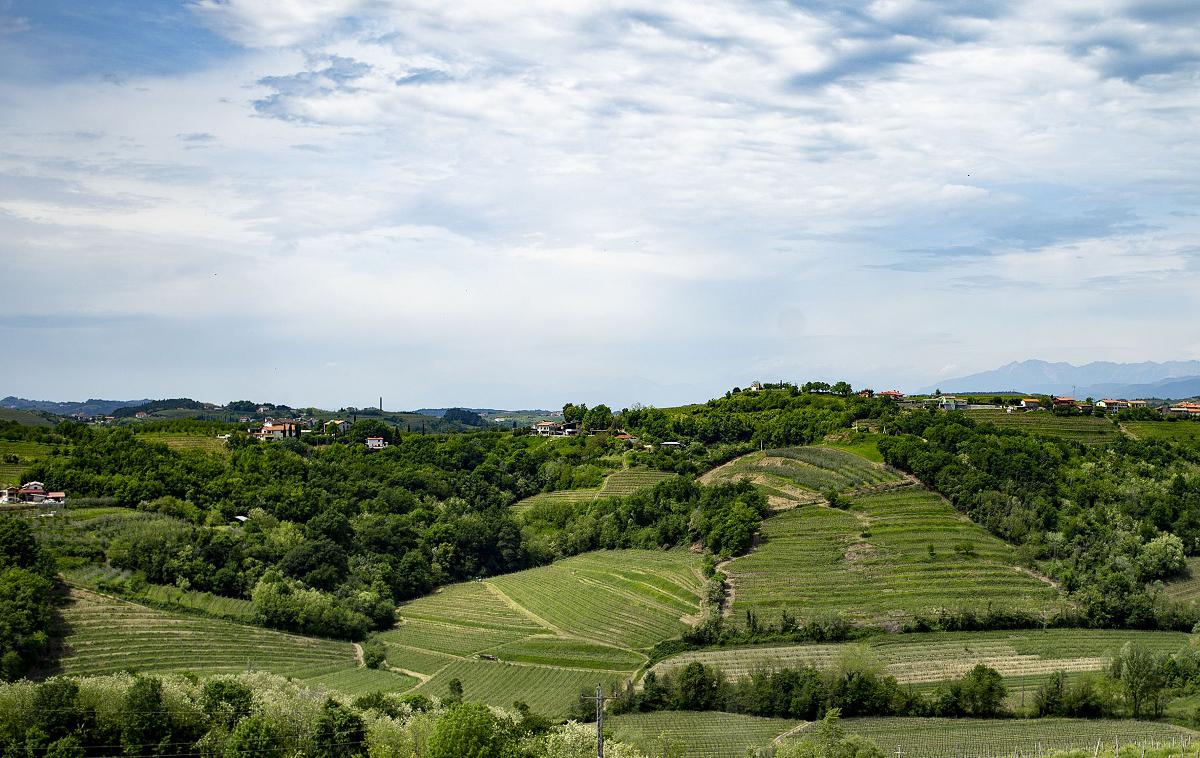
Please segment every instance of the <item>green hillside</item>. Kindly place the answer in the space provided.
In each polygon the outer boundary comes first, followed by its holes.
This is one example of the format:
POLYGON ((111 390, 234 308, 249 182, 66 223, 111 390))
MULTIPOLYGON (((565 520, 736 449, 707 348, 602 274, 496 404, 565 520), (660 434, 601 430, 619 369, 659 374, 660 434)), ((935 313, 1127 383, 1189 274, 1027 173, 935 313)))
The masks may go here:
POLYGON ((47 444, 29 441, 0 440, 0 486, 20 485, 22 473, 37 461, 50 455, 53 447, 47 444), (13 457, 17 458, 16 462, 10 462, 13 457))
MULTIPOLYGON (((1013 756, 1018 754, 1041 755, 1053 750, 1082 750, 1090 756, 1099 742, 1111 747, 1116 740, 1128 750, 1133 745, 1196 739, 1197 732, 1170 724, 1128 720, 1036 719, 989 720, 924 718, 864 718, 844 720, 842 725, 848 732, 860 734, 876 741, 886 753, 894 754, 897 750, 909 758, 959 758, 965 755, 1013 756)), ((1140 750, 1123 751, 1122 755, 1142 755, 1140 750)))
POLYGON ((1091 445, 1112 442, 1120 436, 1120 431, 1110 418, 1089 416, 1057 416, 1047 411, 1014 411, 1010 413, 1003 410, 983 409, 965 411, 970 417, 979 422, 987 422, 1003 428, 1016 428, 1030 433, 1048 437, 1072 440, 1091 445))
POLYGON ((1167 421, 1136 421, 1122 422, 1121 427, 1134 438, 1148 440, 1164 440, 1176 442, 1193 442, 1200 441, 1200 423, 1188 420, 1178 421, 1167 421))
MULTIPOLYGON (((151 672, 192 672, 200 675, 262 670, 303 679, 357 668, 352 644, 304 637, 207 618, 166 613, 85 590, 73 589, 61 613, 66 631, 59 663, 62 673, 73 675, 107 674, 128 670, 151 672)), ((397 682, 411 686, 414 682, 397 682)))
POLYGON ((740 457, 703 475, 700 480, 706 484, 747 478, 763 490, 774 508, 783 509, 802 504, 823 502, 822 493, 833 490, 843 493, 887 488, 904 482, 902 476, 887 467, 848 450, 821 446, 808 446, 761 451, 740 457))
POLYGON ((624 681, 646 662, 645 651, 661 640, 679 635, 700 612, 700 557, 684 551, 659 552, 630 550, 597 552, 563 560, 549 566, 451 586, 401 606, 396 628, 380 636, 388 645, 388 664, 421 678, 420 691, 444 696, 451 678, 461 680, 466 698, 509 707, 515 699, 522 699, 541 713, 562 714, 581 689, 624 681))
POLYGON ((610 717, 605 721, 615 740, 638 747, 652 755, 679 756, 683 758, 741 758, 748 749, 764 747, 780 736, 795 729, 802 729, 807 722, 716 712, 694 712, 665 711, 650 713, 636 713, 610 717))
POLYGON ((538 494, 520 501, 513 506, 518 512, 522 512, 536 505, 555 502, 590 502, 601 498, 627 495, 642 489, 651 487, 673 476, 672 473, 643 468, 632 468, 617 471, 607 476, 601 487, 597 488, 552 491, 538 494))
POLYGON ((916 614, 935 614, 939 609, 984 608, 989 605, 1032 611, 1050 610, 1061 602, 1060 594, 1049 583, 1015 567, 1015 550, 957 513, 944 499, 923 489, 910 487, 852 499, 847 510, 812 504, 774 515, 763 523, 762 544, 746 556, 729 561, 725 569, 730 580, 734 620, 743 619, 745 611, 754 611, 761 620, 775 622, 785 608, 798 618, 810 618, 825 613, 837 613, 858 621, 894 627, 916 614))
POLYGON ((902 684, 916 685, 922 688, 957 679, 981 662, 1002 674, 1010 691, 1010 705, 1015 706, 1058 670, 1071 674, 1106 671, 1110 666, 1112 657, 1126 642, 1136 642, 1157 653, 1173 653, 1187 646, 1191 637, 1185 633, 1112 630, 1049 629, 1037 630, 879 635, 863 642, 750 647, 689 651, 659 662, 653 669, 660 673, 679 669, 695 660, 719 668, 733 681, 757 671, 811 665, 823 670, 835 670, 844 659, 873 662, 902 684))

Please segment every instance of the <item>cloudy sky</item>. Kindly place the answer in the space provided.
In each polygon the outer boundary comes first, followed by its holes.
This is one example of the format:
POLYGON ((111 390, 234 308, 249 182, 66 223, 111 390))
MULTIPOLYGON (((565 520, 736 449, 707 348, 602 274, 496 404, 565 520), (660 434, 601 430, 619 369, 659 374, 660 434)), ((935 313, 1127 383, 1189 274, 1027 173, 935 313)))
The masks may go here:
POLYGON ((0 0, 0 338, 7 361, 0 393, 50 399, 188 396, 215 402, 241 398, 319 405, 389 405, 555 406, 568 399, 621 405, 699 400, 754 379, 848 378, 857 385, 908 388, 1030 357, 1079 362, 1200 358, 1200 5, 1193 0, 883 0, 869 3, 706 0, 458 0, 0 0))

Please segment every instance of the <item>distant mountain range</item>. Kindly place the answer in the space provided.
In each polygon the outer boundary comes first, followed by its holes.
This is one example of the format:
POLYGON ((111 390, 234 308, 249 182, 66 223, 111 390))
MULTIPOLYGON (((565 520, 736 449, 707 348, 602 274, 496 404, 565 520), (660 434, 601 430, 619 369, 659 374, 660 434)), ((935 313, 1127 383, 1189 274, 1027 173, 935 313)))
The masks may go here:
POLYGON ((1106 397, 1179 399, 1200 395, 1200 361, 1141 362, 1137 363, 1094 362, 1079 366, 1063 362, 1049 362, 1035 359, 1011 363, 994 370, 941 381, 922 390, 965 393, 1011 391, 1099 398, 1106 397))
POLYGON ((44 411, 64 416, 69 416, 79 412, 90 415, 112 415, 115 410, 119 408, 143 405, 152 401, 148 399, 119 401, 114 400, 92 399, 80 402, 71 401, 63 402, 36 400, 8 396, 0 400, 0 407, 19 410, 44 411))
POLYGON ((464 410, 485 416, 492 417, 499 415, 530 416, 530 415, 547 416, 551 415, 552 411, 541 409, 511 410, 487 408, 423 408, 413 411, 418 414, 441 418, 450 410, 464 410))

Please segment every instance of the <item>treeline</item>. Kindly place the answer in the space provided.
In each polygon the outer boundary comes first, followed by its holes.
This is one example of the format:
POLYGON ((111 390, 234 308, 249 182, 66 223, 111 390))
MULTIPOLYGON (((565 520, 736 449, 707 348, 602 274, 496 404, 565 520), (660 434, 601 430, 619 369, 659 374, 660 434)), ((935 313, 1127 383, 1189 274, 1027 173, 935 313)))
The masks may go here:
POLYGON ((13 516, 0 516, 0 678, 6 681, 17 679, 44 662, 55 628, 54 604, 57 592, 57 583, 53 561, 39 546, 26 524, 13 516))
POLYGON ((676 477, 662 482, 650 489, 623 496, 582 503, 550 500, 532 506, 524 515, 525 526, 534 536, 531 547, 538 555, 573 555, 593 550, 629 548, 657 549, 699 543, 716 556, 738 555, 749 549, 752 538, 767 510, 767 498, 748 481, 728 482, 706 487, 687 477, 676 477))
POLYGON ((1200 551, 1200 475, 1194 474, 1200 453, 1195 447, 1171 442, 1121 439, 1110 445, 1087 448, 1074 442, 1045 440, 1018 430, 977 423, 964 415, 918 412, 895 419, 893 429, 901 433, 882 439, 878 445, 887 463, 910 472, 951 501, 955 507, 999 537, 1019 546, 1024 561, 1058 579, 1080 604, 1083 626, 1189 629, 1199 620, 1194 609, 1168 602, 1153 584, 1184 572, 1186 555, 1200 551))
MULTIPOLYGON (((1005 709, 1006 688, 999 673, 981 663, 959 679, 941 685, 929 694, 904 686, 869 662, 846 660, 836 670, 822 671, 810 665, 756 672, 731 683, 720 669, 694 661, 678 670, 659 675, 649 671, 640 690, 629 683, 616 694, 609 707, 613 713, 641 712, 667 710, 729 712, 768 717, 816 721, 835 709, 841 716, 931 716, 988 718, 1009 715, 1005 709)), ((578 717, 587 715, 580 709, 578 717)))
MULTIPOLYGON (((721 711, 767 717, 814 721, 834 711, 843 716, 895 716, 995 718, 1016 716, 1094 718, 1161 718, 1170 699, 1193 693, 1200 684, 1200 652, 1189 645, 1174 653, 1156 652, 1136 642, 1128 642, 1114 656, 1107 670, 1069 678, 1062 672, 1057 672, 1038 688, 1027 710, 1017 714, 1005 705, 1008 692, 998 671, 980 663, 962 676, 927 691, 901 685, 864 651, 847 650, 837 667, 822 671, 811 665, 755 671, 731 683, 719 668, 696 661, 660 675, 650 670, 639 689, 628 683, 613 693, 610 709, 615 713, 669 710, 692 711, 721 711)), ((577 716, 586 717, 585 709, 579 709, 577 716)))
POLYGON ((785 388, 731 393, 725 397, 713 399, 704 404, 669 410, 649 407, 623 410, 617 420, 619 425, 649 441, 697 441, 707 445, 749 442, 755 446, 780 447, 812 443, 832 431, 848 427, 857 419, 890 417, 896 413, 895 404, 885 399, 865 398, 802 391, 793 385, 785 388))
POLYGON ((114 410, 112 415, 117 418, 127 418, 135 416, 139 412, 151 413, 162 410, 175 409, 202 410, 206 407, 204 403, 188 398, 175 398, 158 400, 134 406, 125 406, 114 410))
MULTIPOLYGON (((327 695, 272 675, 215 676, 200 683, 195 678, 122 675, 76 679, 57 677, 38 684, 27 682, 0 686, 0 755, 63 758, 116 755, 173 758, 220 756, 359 758, 386 756, 393 758, 461 758, 465 756, 493 756, 497 758, 579 758, 594 750, 594 730, 571 724, 558 726, 517 702, 511 712, 498 712, 482 705, 461 702, 461 694, 438 702, 420 695, 401 696, 378 693, 352 699, 327 695)), ((613 758, 647 758, 641 753, 620 743, 611 745, 613 758)))

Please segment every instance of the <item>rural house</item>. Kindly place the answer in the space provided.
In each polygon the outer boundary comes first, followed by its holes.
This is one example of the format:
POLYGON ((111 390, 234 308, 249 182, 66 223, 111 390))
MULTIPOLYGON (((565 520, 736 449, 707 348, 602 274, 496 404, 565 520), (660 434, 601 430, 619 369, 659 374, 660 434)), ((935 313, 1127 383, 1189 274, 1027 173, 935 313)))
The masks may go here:
POLYGON ((882 398, 895 401, 899 401, 905 399, 905 394, 895 390, 889 390, 876 393, 876 396, 882 398))
POLYGON ((372 436, 366 438, 366 447, 370 450, 379 450, 388 447, 388 443, 382 436, 372 436))

